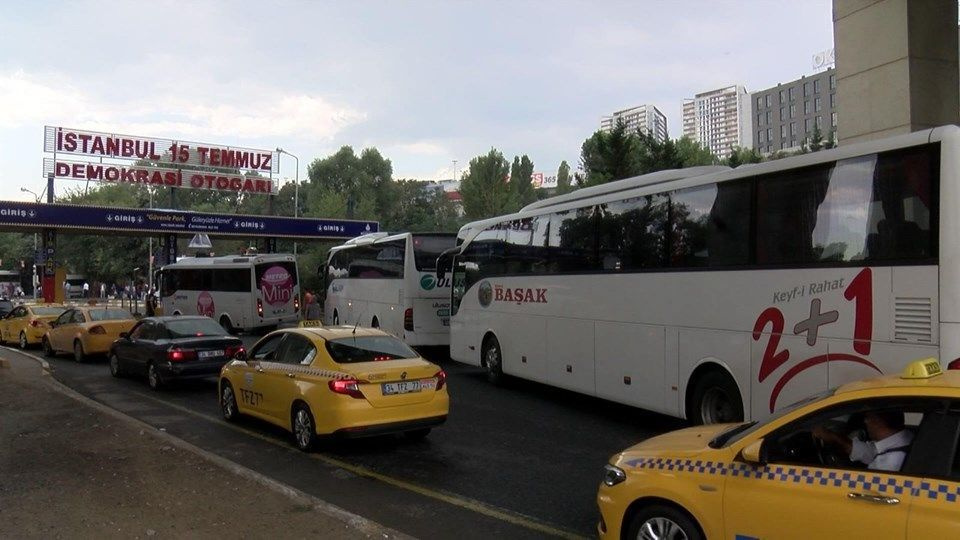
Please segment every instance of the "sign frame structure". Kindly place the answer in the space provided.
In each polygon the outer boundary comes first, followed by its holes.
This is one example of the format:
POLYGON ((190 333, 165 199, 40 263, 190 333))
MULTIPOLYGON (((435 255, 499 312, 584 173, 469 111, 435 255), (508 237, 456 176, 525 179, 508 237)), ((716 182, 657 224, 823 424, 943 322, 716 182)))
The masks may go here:
POLYGON ((137 235, 195 234, 200 233, 216 236, 264 237, 323 240, 344 240, 379 230, 379 221, 300 218, 273 216, 221 214, 159 209, 108 207, 11 201, 0 201, 0 230, 15 231, 49 229, 80 234, 98 234, 108 232, 137 235))
POLYGON ((44 126, 44 152, 54 155, 43 160, 43 177, 54 176, 61 179, 107 183, 132 183, 166 187, 213 190, 234 193, 277 195, 280 170, 279 154, 273 151, 223 145, 183 141, 175 139, 116 134, 55 126, 44 126))

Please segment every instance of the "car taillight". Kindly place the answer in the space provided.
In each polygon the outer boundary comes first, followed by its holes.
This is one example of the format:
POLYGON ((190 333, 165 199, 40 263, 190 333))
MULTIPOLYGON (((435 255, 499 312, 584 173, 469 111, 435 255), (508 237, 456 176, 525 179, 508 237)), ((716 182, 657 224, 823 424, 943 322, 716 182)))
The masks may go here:
POLYGON ((446 382, 446 375, 445 371, 441 370, 433 376, 437 379, 436 390, 437 391, 441 390, 444 386, 446 382))
POLYGON ((352 379, 343 379, 339 380, 332 380, 328 383, 330 390, 336 393, 348 395, 354 398, 363 399, 364 395, 359 388, 359 381, 352 379))
POLYGON ((30 326, 36 328, 37 328, 41 327, 43 323, 36 319, 34 319, 30 321, 30 326))
POLYGON ((241 353, 245 352, 245 348, 241 345, 239 346, 229 346, 225 349, 225 353, 228 358, 233 358, 237 355, 241 353))
POLYGON ((257 310, 258 316, 262 318, 263 316, 263 307, 261 299, 257 299, 257 310))
POLYGON ((174 349, 169 349, 167 352, 167 357, 170 362, 179 362, 187 360, 195 359, 197 355, 196 351, 192 350, 174 349))
POLYGON ((295 311, 299 312, 300 308, 300 299, 299 295, 295 295, 294 298, 294 305, 295 311))
POLYGON ((414 331, 413 318, 413 308, 407 308, 404 312, 404 329, 408 331, 414 331))
POLYGON ((948 370, 960 370, 960 358, 957 358, 949 363, 947 367, 948 370))
POLYGON ((89 332, 90 334, 101 335, 105 335, 106 331, 104 327, 99 325, 97 325, 90 328, 89 332))

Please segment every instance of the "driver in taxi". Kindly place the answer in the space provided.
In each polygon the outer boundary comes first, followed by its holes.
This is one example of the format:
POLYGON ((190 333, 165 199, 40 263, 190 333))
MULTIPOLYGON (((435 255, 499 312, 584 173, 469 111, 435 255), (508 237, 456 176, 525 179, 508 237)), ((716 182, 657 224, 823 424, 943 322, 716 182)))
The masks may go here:
POLYGON ((904 415, 902 411, 887 410, 885 411, 872 411, 864 413, 864 422, 869 440, 864 441, 857 437, 852 438, 832 431, 822 426, 815 427, 812 432, 813 438, 840 449, 853 461, 867 464, 867 468, 871 470, 896 472, 900 470, 913 438, 913 433, 905 428, 904 415))

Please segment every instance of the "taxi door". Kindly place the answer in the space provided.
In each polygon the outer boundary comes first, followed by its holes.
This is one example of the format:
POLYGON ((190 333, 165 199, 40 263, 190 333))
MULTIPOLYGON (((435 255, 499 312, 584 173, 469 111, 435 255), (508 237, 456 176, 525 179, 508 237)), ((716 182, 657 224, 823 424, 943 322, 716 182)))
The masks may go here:
POLYGON ((916 489, 916 496, 910 510, 907 532, 908 539, 947 538, 960 538, 960 454, 960 403, 953 403, 948 412, 937 418, 931 428, 930 452, 923 456, 919 456, 928 466, 929 474, 920 481, 916 489))
POLYGON ((57 318, 55 326, 49 332, 49 341, 52 348, 56 351, 61 351, 72 350, 72 343, 66 346, 64 344, 70 341, 79 326, 75 321, 75 315, 80 313, 75 309, 71 309, 66 311, 57 318))
POLYGON ((19 333, 25 326, 29 318, 27 310, 24 306, 19 306, 10 312, 7 317, 0 321, 0 338, 6 342, 16 342, 19 338, 19 333))
POLYGON ((240 376, 240 380, 234 382, 239 407, 243 412, 268 420, 273 421, 267 401, 273 391, 269 386, 266 372, 268 368, 275 360, 286 333, 275 333, 267 336, 259 341, 251 350, 244 365, 240 365, 235 368, 240 376))
POLYGON ((308 365, 317 353, 311 341, 303 336, 293 333, 288 333, 285 338, 277 353, 275 361, 263 364, 263 371, 260 376, 263 383, 265 412, 273 417, 277 423, 289 427, 291 416, 291 407, 294 400, 301 395, 298 383, 304 379, 304 370, 301 363, 306 360, 308 365))

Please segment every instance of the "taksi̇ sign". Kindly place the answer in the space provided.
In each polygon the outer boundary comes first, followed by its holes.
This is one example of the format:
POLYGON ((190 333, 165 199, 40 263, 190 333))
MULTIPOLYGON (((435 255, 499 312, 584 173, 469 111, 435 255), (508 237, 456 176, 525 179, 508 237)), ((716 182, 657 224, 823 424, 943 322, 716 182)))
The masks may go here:
POLYGON ((49 126, 45 128, 44 151, 53 154, 53 158, 44 158, 43 175, 53 175, 57 178, 112 183, 124 183, 248 193, 274 194, 278 189, 273 175, 279 173, 279 161, 270 151, 138 136, 122 135, 49 126), (63 155, 93 158, 97 161, 65 159, 63 155))

